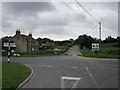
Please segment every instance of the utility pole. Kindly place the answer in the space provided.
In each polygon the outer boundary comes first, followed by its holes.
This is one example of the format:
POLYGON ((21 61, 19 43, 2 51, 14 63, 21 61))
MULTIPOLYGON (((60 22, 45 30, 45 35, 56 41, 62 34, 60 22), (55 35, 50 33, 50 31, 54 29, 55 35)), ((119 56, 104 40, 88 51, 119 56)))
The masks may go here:
POLYGON ((101 22, 99 22, 99 45, 101 42, 101 22))

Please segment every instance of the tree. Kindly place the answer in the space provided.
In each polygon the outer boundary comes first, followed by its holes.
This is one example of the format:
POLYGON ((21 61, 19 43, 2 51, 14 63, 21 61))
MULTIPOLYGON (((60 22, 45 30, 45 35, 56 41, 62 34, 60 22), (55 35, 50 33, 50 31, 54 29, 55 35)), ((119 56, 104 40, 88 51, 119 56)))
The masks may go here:
MULTIPOLYGON (((12 39, 12 36, 6 36, 1 38, 2 42, 2 44, 5 42, 10 42, 8 41, 12 39)), ((12 41, 11 40, 11 42, 12 42, 12 41)))
POLYGON ((120 47, 120 36, 119 36, 115 39, 117 39, 117 43, 118 45, 116 46, 120 47))
POLYGON ((48 38, 43 38, 43 39, 39 37, 40 38, 36 39, 38 42, 40 46, 42 43, 52 42, 54 41, 48 38))
POLYGON ((103 39, 103 43, 113 43, 117 42, 117 39, 114 38, 110 36, 108 36, 104 41, 103 39))
POLYGON ((85 33, 84 35, 80 35, 76 40, 76 43, 79 44, 81 49, 85 48, 83 47, 90 48, 91 48, 91 44, 97 42, 98 42, 97 39, 92 38, 91 36, 87 36, 85 33))

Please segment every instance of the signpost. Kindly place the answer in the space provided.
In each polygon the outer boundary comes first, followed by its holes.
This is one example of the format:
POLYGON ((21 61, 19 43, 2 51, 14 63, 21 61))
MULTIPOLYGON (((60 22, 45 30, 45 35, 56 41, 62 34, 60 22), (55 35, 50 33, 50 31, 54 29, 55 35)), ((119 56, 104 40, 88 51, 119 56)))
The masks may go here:
POLYGON ((96 54, 98 50, 99 52, 99 43, 92 43, 92 51, 95 51, 96 54))
POLYGON ((11 47, 16 47, 16 44, 15 43, 5 42, 3 46, 4 47, 8 47, 8 63, 10 63, 10 59, 11 51, 11 47))

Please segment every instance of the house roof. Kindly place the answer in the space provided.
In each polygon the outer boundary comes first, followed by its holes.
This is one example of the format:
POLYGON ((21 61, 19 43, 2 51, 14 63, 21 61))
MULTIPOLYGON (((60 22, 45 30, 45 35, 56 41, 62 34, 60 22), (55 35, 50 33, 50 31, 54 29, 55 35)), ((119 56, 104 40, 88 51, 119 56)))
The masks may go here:
POLYGON ((25 35, 21 35, 21 37, 27 40, 36 41, 35 39, 30 36, 25 35))

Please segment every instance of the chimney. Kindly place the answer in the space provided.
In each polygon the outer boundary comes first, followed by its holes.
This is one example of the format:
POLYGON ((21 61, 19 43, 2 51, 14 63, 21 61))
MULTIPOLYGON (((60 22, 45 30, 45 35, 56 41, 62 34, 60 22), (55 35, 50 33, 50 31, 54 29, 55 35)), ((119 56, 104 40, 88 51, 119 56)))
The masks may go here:
POLYGON ((16 29, 16 35, 20 35, 21 32, 20 29, 16 29))
POLYGON ((32 33, 28 33, 30 34, 28 36, 32 37, 32 33))

